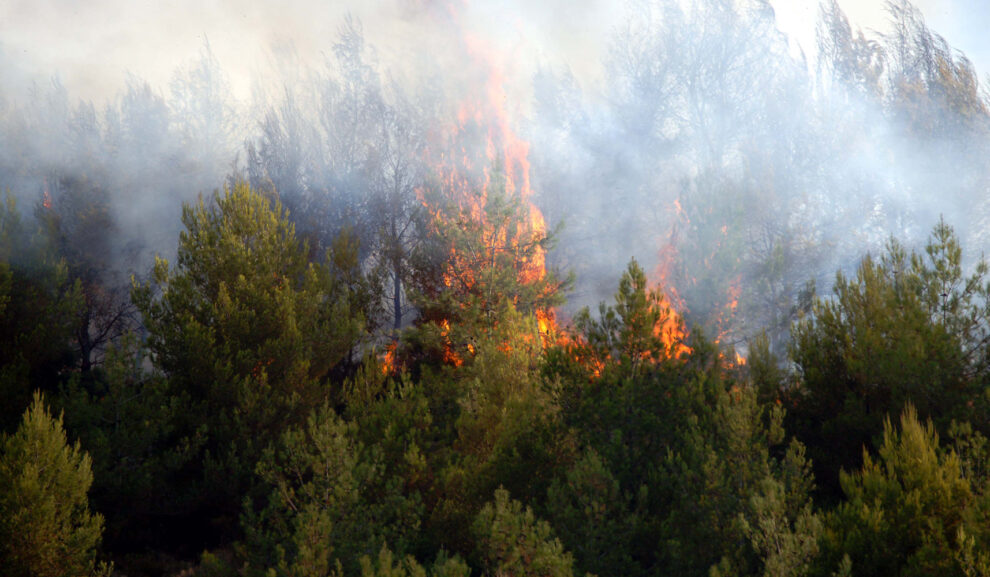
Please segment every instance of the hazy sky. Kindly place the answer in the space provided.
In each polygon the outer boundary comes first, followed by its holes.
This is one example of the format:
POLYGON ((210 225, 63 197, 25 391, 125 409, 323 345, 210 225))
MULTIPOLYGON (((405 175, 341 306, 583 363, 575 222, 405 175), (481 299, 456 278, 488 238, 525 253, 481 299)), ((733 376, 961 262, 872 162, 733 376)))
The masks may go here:
MULTIPOLYGON (((985 0, 913 0, 913 4, 921 10, 929 27, 947 39, 952 46, 964 52, 976 65, 982 79, 990 70, 990 3, 985 0)), ((801 38, 802 43, 807 45, 806 50, 814 46, 814 24, 818 9, 818 0, 771 0, 782 28, 793 36, 801 38)), ((839 0, 840 5, 854 24, 865 30, 884 30, 887 19, 886 0, 839 0)))
MULTIPOLYGON (((303 60, 315 63, 330 49, 343 15, 349 12, 363 22, 368 39, 380 49, 382 60, 388 63, 403 57, 409 45, 431 41, 429 28, 422 25, 436 5, 455 3, 469 32, 496 45, 507 58, 506 64, 523 77, 536 62, 570 66, 584 82, 596 81, 606 38, 623 14, 624 0, 356 0, 340 1, 286 0, 279 2, 232 0, 0 0, 0 83, 18 88, 28 81, 43 81, 56 74, 76 97, 99 100, 123 87, 127 72, 133 72, 164 91, 174 70, 195 58, 206 37, 240 99, 250 96, 251 80, 269 69, 273 54, 293 49, 303 60)), ((983 77, 990 66, 990 7, 981 0, 917 0, 930 25, 973 59, 983 77)), ((813 46, 817 0, 774 0, 781 27, 808 48, 813 46)), ((882 28, 884 20, 883 0, 839 0, 849 15, 864 28, 882 28)))

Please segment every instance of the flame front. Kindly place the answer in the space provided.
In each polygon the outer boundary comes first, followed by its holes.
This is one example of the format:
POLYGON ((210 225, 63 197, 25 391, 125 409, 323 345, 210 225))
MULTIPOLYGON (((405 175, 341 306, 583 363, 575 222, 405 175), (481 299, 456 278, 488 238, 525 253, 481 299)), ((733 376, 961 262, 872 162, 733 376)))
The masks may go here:
MULTIPOLYGON (((460 32, 460 52, 472 60, 465 73, 478 75, 463 85, 467 87, 452 112, 453 121, 434 135, 438 137, 429 147, 426 160, 433 168, 441 193, 441 199, 421 195, 421 203, 434 216, 435 232, 442 232, 452 218, 469 218, 484 230, 486 249, 494 252, 499 247, 511 252, 545 238, 547 229, 544 215, 532 201, 529 154, 530 145, 513 130, 507 108, 506 73, 496 52, 483 40, 462 30, 456 9, 450 8, 450 14, 460 32), (508 229, 488 221, 487 207, 490 196, 496 191, 521 205, 522 222, 508 229), (444 211, 443 202, 457 208, 460 217, 444 211)), ((675 359, 692 350, 684 344, 687 336, 679 310, 683 309, 683 302, 665 275, 661 275, 664 311, 652 331, 664 350, 660 355, 675 359)), ((478 255, 460 254, 458 246, 452 246, 442 273, 442 286, 448 290, 469 292, 484 280, 484 273, 476 265, 478 255)), ((536 331, 543 349, 556 344, 578 351, 580 337, 557 330, 556 311, 548 308, 534 309, 536 331)), ((546 253, 540 245, 516 263, 516 275, 520 285, 530 285, 546 278, 546 253)), ((451 342, 451 324, 456 318, 433 318, 438 325, 445 349, 443 361, 460 367, 473 350, 467 346, 451 342)), ((606 359, 596 359, 582 353, 584 361, 597 376, 604 367, 606 359)), ((681 220, 687 220, 679 203, 675 200, 675 212, 681 220)), ((668 260, 672 263, 677 253, 672 252, 668 260)))
MULTIPOLYGON (((444 357, 443 359, 445 363, 458 367, 462 366, 464 362, 463 358, 456 352, 455 352, 450 339, 450 323, 445 319, 440 322, 440 333, 444 343, 444 357)), ((469 350, 473 353, 473 347, 469 350)))

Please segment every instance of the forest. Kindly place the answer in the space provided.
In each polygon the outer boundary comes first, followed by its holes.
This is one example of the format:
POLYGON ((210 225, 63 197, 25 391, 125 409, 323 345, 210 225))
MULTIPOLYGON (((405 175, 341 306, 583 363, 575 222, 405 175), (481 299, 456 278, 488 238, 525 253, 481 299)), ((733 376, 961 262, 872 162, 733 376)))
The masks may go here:
POLYGON ((450 48, 409 68, 391 65, 366 39, 365 22, 344 18, 319 67, 287 66, 279 85, 238 104, 208 41, 163 92, 135 75, 105 104, 76 99, 57 78, 20 98, 0 87, 0 573, 13 577, 622 576, 990 576, 990 266, 982 255, 990 240, 990 95, 971 61, 934 30, 907 0, 888 1, 889 32, 860 31, 833 0, 820 3, 814 56, 792 49, 767 0, 630 1, 602 59, 607 89, 593 93, 567 69, 539 67, 528 103, 518 103, 494 46, 464 31, 456 5, 425 5, 434 40, 450 48))

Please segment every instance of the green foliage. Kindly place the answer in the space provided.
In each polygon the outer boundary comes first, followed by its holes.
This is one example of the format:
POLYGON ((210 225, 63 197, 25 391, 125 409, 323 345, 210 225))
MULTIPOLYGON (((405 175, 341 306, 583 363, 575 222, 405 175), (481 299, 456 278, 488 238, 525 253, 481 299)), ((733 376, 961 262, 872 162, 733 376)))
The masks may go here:
POLYGON ((459 371, 458 378, 463 388, 458 400, 460 410, 456 423, 457 439, 453 446, 461 458, 457 464, 466 470, 479 506, 500 485, 504 485, 520 498, 528 500, 544 495, 557 466, 568 454, 566 434, 559 426, 559 406, 552 392, 539 378, 541 338, 536 329, 536 318, 519 315, 510 308, 494 331, 478 340, 472 364, 459 371))
MULTIPOLYGON (((912 253, 911 258, 911 273, 918 285, 916 291, 932 323, 939 325, 958 340, 967 377, 985 374, 990 367, 990 348, 986 345, 990 337, 990 267, 983 258, 976 262, 971 275, 963 275, 962 249, 952 228, 941 217, 932 232, 923 254, 912 253)), ((960 402, 956 397, 949 401, 960 402)))
POLYGON ((976 415, 985 388, 975 376, 985 373, 986 340, 990 287, 985 286, 986 264, 980 263, 970 278, 961 276, 961 253, 952 230, 942 222, 936 227, 926 249, 926 258, 913 253, 910 258, 898 244, 891 240, 882 259, 864 258, 853 279, 837 273, 833 298, 815 301, 812 316, 794 325, 792 356, 801 373, 801 386, 792 394, 791 428, 808 446, 819 478, 830 494, 835 494, 838 469, 858 467, 861 448, 882 432, 882 421, 886 414, 899 412, 909 401, 915 405, 920 415, 946 426, 951 419, 967 420, 976 415))
POLYGON ((449 449, 455 438, 451 423, 438 423, 435 417, 442 400, 430 381, 411 382, 407 375, 389 379, 376 364, 370 363, 352 380, 346 396, 346 414, 348 421, 354 423, 353 432, 355 439, 366 446, 377 446, 388 472, 404 479, 406 492, 435 493, 431 485, 435 478, 435 472, 443 468, 449 455, 449 449))
POLYGON ((763 560, 763 576, 768 577, 784 577, 805 575, 809 571, 812 560, 818 555, 822 524, 821 518, 813 512, 810 499, 810 463, 804 458, 804 447, 795 441, 791 443, 782 465, 781 479, 769 475, 760 481, 750 497, 750 520, 741 514, 743 531, 749 536, 753 546, 763 560))
POLYGON ((503 485, 528 502, 543 498, 550 483, 573 451, 570 435, 560 422, 560 408, 554 391, 539 378, 541 343, 534 316, 521 316, 510 306, 498 325, 475 340, 471 360, 459 368, 446 368, 439 374, 424 378, 420 383, 430 397, 430 407, 437 445, 423 447, 425 454, 443 456, 430 462, 437 484, 427 492, 438 497, 428 505, 431 512, 427 528, 441 544, 453 551, 468 554, 474 547, 469 529, 477 513, 496 488, 503 485))
POLYGON ((0 206, 0 396, 4 401, 0 416, 0 431, 12 432, 23 411, 30 403, 31 391, 35 389, 54 390, 61 379, 61 371, 72 363, 72 339, 78 312, 84 303, 80 283, 70 282, 66 262, 55 257, 42 230, 30 233, 23 224, 13 196, 6 192, 0 206))
POLYGON ((573 554, 577 569, 597 575, 635 575, 642 572, 636 564, 630 544, 643 522, 646 487, 635 498, 622 491, 620 484, 599 455, 592 449, 588 449, 566 474, 565 478, 556 480, 548 490, 547 509, 549 517, 561 538, 573 554))
POLYGON ((487 504, 476 517, 472 530, 478 541, 478 551, 485 574, 491 576, 502 575, 529 576, 549 576, 560 577, 573 575, 573 558, 553 535, 549 524, 536 518, 531 509, 510 498, 508 491, 501 488, 495 491, 494 501, 487 504))
POLYGON ((354 244, 342 237, 321 263, 310 262, 308 247, 298 240, 283 208, 276 202, 238 182, 205 202, 183 208, 184 231, 180 234, 176 267, 159 258, 151 282, 133 287, 133 297, 149 332, 148 344, 156 364, 168 376, 169 394, 187 400, 185 410, 177 415, 177 431, 191 443, 205 433, 201 470, 190 469, 183 473, 202 485, 199 494, 202 507, 223 518, 219 526, 230 529, 246 490, 254 484, 253 469, 264 448, 290 426, 303 423, 311 410, 339 394, 340 382, 333 383, 332 372, 346 363, 361 338, 360 283, 354 244))
POLYGON ((338 564, 349 573, 356 572, 361 556, 373 554, 388 542, 404 551, 418 529, 422 512, 418 494, 404 495, 403 480, 390 472, 379 446, 367 446, 356 439, 357 426, 344 421, 328 406, 313 413, 304 428, 292 428, 283 435, 277 447, 267 451, 256 470, 270 493, 262 509, 256 512, 250 502, 241 521, 245 529, 249 567, 256 571, 272 568, 280 575, 328 575, 338 564))
MULTIPOLYGON (((674 407, 684 407, 681 419, 671 440, 656 488, 663 495, 667 511, 663 524, 663 553, 668 569, 683 574, 702 575, 711 565, 720 564, 723 572, 730 569, 742 573, 753 570, 764 551, 755 551, 749 546, 752 539, 746 532, 743 520, 758 517, 750 508, 759 504, 751 498, 764 490, 768 477, 782 484, 793 483, 797 496, 793 500, 807 497, 808 484, 800 474, 797 479, 785 481, 779 464, 769 452, 783 441, 782 412, 775 406, 766 414, 756 400, 756 391, 744 383, 722 382, 718 375, 709 372, 693 375, 674 391, 674 407)), ((779 514, 793 521, 797 512, 792 505, 779 514)))
MULTIPOLYGON (((151 332, 149 343, 160 366, 196 397, 219 401, 237 399, 235 380, 250 378, 274 388, 279 397, 299 394, 311 404, 323 395, 311 385, 347 356, 357 339, 361 324, 351 311, 346 288, 336 273, 335 265, 354 267, 357 263, 345 254, 329 253, 326 264, 309 263, 307 246, 296 239, 293 227, 278 204, 240 182, 217 196, 208 208, 201 199, 198 205, 184 207, 183 218, 186 229, 181 235, 175 269, 162 259, 155 264, 153 283, 135 287, 134 296, 151 332)), ((340 252, 353 250, 344 241, 340 252)))
POLYGON ((883 441, 876 461, 865 451, 862 470, 841 474, 841 480, 846 499, 828 518, 823 548, 825 567, 836 566, 842 555, 848 555, 857 574, 888 575, 963 575, 963 567, 959 560, 967 552, 966 510, 972 498, 970 483, 963 475, 959 458, 955 452, 940 452, 938 436, 931 422, 921 423, 915 410, 909 404, 900 418, 900 427, 896 430, 888 418, 884 424, 883 441))
POLYGON ((771 351, 769 338, 765 335, 761 335, 749 343, 749 353, 746 360, 746 365, 749 378, 757 392, 758 401, 764 405, 771 403, 780 403, 784 393, 784 389, 790 379, 787 373, 781 366, 780 359, 771 351))
POLYGON ((471 573, 470 567, 457 556, 450 558, 441 553, 432 566, 428 570, 423 567, 412 557, 408 556, 404 559, 395 559, 393 553, 385 545, 374 560, 368 556, 362 556, 361 561, 361 577, 428 577, 469 577, 471 573))
POLYGON ((969 483, 974 496, 964 512, 964 528, 960 528, 956 541, 959 547, 955 555, 966 576, 990 575, 990 445, 985 437, 968 423, 953 422, 949 427, 948 434, 951 450, 958 456, 962 473, 969 483))
POLYGON ((96 551, 100 541, 103 527, 103 517, 89 512, 87 493, 92 482, 91 460, 78 444, 68 445, 61 417, 53 418, 49 413, 40 394, 36 393, 29 409, 25 412, 21 425, 13 435, 4 436, 0 444, 0 561, 4 574, 13 577, 67 577, 109 575, 111 568, 96 562, 96 551))
POLYGON ((161 375, 146 372, 147 351, 140 347, 135 335, 126 335, 118 344, 109 349, 97 379, 84 387, 76 377, 63 387, 55 402, 65 410, 67 429, 81 441, 92 457, 95 480, 91 496, 94 503, 107 517, 107 544, 124 549, 139 548, 149 542, 160 543, 168 539, 160 527, 179 510, 187 510, 193 496, 170 485, 176 472, 196 457, 203 442, 203 436, 179 437, 176 428, 177 416, 187 407, 184 398, 169 394, 166 380, 161 375))

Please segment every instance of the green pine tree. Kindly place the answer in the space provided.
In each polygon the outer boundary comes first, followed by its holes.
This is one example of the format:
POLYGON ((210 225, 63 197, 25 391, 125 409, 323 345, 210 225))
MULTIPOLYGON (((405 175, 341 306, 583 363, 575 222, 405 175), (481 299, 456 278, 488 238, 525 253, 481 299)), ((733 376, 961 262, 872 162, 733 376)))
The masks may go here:
POLYGON ((365 556, 361 557, 361 577, 469 577, 471 573, 470 567, 457 556, 448 557, 442 552, 428 569, 419 564, 412 556, 408 556, 404 559, 397 559, 393 553, 384 545, 376 557, 365 556))
POLYGON ((898 429, 886 418, 883 439, 876 458, 864 450, 862 469, 850 473, 842 472, 841 483, 847 499, 828 517, 823 545, 822 575, 837 566, 844 555, 848 555, 857 574, 872 575, 963 575, 968 533, 973 534, 974 527, 966 527, 967 509, 971 506, 972 494, 970 482, 964 476, 959 457, 954 453, 940 450, 938 436, 931 422, 922 423, 913 407, 908 405, 901 416, 898 429))
POLYGON ((175 435, 192 444, 205 435, 202 458, 191 461, 178 483, 202 485, 193 490, 192 511, 205 516, 221 531, 234 531, 244 495, 255 484, 254 467, 264 450, 291 426, 302 424, 313 409, 338 396, 342 380, 336 372, 348 363, 361 337, 363 322, 359 304, 362 281, 357 265, 356 248, 345 236, 318 262, 311 262, 308 244, 297 239, 294 227, 280 203, 240 182, 183 210, 183 225, 175 265, 158 258, 151 282, 133 287, 133 297, 149 332, 148 345, 157 366, 168 378, 169 393, 186 405, 176 412, 175 435))
POLYGON ((357 425, 343 420, 328 405, 312 413, 305 427, 293 427, 283 435, 276 447, 268 450, 256 469, 269 492, 266 502, 257 511, 249 504, 241 520, 246 532, 247 556, 251 566, 259 570, 270 568, 279 575, 322 576, 341 568, 349 574, 356 574, 362 556, 375 554, 386 544, 393 544, 402 555, 418 531, 422 514, 419 495, 405 495, 403 479, 391 475, 378 445, 366 446, 357 439, 357 425))
POLYGON ((971 277, 962 276, 961 251, 952 229, 941 221, 934 229, 924 255, 910 254, 892 239, 881 258, 865 257, 853 277, 838 273, 831 298, 816 299, 811 315, 794 326, 791 354, 802 381, 786 395, 795 406, 789 413, 788 427, 807 445, 818 479, 828 497, 839 497, 838 470, 859 468, 862 446, 873 446, 883 431, 883 419, 890 414, 898 414, 910 402, 922 418, 930 418, 942 428, 954 419, 972 422, 978 428, 985 427, 986 386, 990 300, 986 263, 978 263, 971 277))
POLYGON ((96 553, 102 536, 103 518, 89 511, 87 493, 93 480, 90 459, 77 443, 69 446, 62 425, 62 417, 52 417, 45 406, 41 395, 37 393, 17 432, 0 440, 0 563, 4 574, 13 577, 72 577, 110 575, 110 568, 96 561, 96 553))
POLYGON ((12 432, 31 400, 32 390, 39 388, 45 391, 54 390, 63 378, 65 368, 72 364, 73 332, 84 300, 80 283, 70 281, 68 267, 64 259, 57 258, 44 229, 33 232, 22 222, 14 197, 7 192, 0 201, 0 396, 4 401, 0 411, 0 432, 12 432))
POLYGON ((472 529, 478 541, 478 552, 486 575, 493 577, 501 575, 511 575, 519 577, 570 577, 573 573, 573 559, 558 539, 554 537, 550 526, 547 522, 537 519, 530 507, 524 507, 520 502, 510 498, 508 491, 501 488, 495 491, 494 501, 487 503, 476 518, 472 529))

